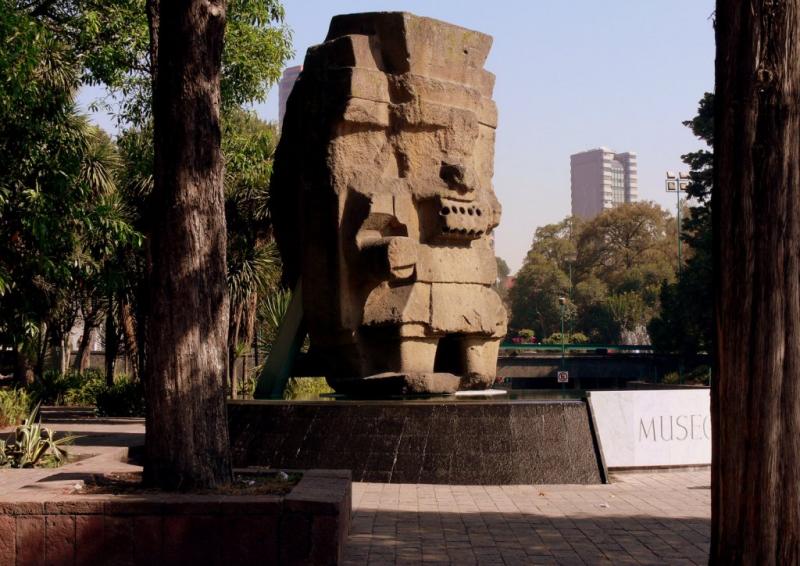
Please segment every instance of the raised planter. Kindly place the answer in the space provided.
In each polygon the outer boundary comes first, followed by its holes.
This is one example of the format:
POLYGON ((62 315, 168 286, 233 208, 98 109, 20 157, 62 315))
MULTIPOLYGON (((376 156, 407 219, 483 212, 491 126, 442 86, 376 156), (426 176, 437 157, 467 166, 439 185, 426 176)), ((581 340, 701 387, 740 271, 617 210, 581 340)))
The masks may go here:
POLYGON ((406 400, 246 401, 229 401, 228 406, 229 427, 234 465, 239 467, 262 466, 280 469, 347 468, 352 469, 354 481, 394 483, 420 483, 464 485, 555 484, 571 483, 590 484, 604 482, 604 473, 596 446, 587 404, 582 400, 534 399, 499 397, 480 400, 454 397, 406 400))
POLYGON ((286 496, 212 495, 150 493, 135 495, 73 495, 64 493, 63 484, 71 479, 68 471, 53 470, 53 476, 0 496, 0 565, 67 564, 91 565, 160 564, 232 565, 247 564, 338 564, 349 529, 351 502, 350 471, 311 470, 305 472, 300 482, 286 496), (62 486, 60 490, 48 486, 47 481, 62 486))

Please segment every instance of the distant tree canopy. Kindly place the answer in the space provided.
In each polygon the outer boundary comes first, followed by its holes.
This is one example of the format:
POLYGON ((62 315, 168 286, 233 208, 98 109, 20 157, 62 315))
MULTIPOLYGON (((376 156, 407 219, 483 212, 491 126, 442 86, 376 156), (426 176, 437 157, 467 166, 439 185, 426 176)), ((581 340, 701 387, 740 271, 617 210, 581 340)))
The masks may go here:
POLYGON ((560 297, 564 298, 565 332, 584 334, 590 342, 648 344, 646 325, 659 309, 659 292, 662 282, 674 279, 677 252, 675 244, 676 232, 675 220, 666 211, 651 203, 643 202, 624 205, 606 211, 591 220, 568 217, 559 223, 544 226, 536 230, 531 248, 510 292, 512 328, 529 328, 544 339, 560 331, 561 316, 560 297))
MULTIPOLYGON (((681 238, 689 247, 691 251, 676 282, 665 283, 661 290, 661 310, 648 327, 654 346, 662 350, 690 354, 702 351, 711 352, 714 329, 712 306, 714 300, 712 278, 712 228, 711 191, 713 184, 713 152, 709 149, 702 149, 682 156, 682 160, 690 167, 691 181, 686 195, 695 201, 683 223, 681 238)), ((714 106, 714 94, 706 93, 699 103, 697 115, 691 120, 683 123, 711 148, 713 144, 714 106)))
POLYGON ((497 273, 497 277, 494 285, 493 286, 496 291, 504 302, 507 302, 508 296, 508 290, 505 284, 506 279, 510 273, 510 268, 504 259, 500 257, 496 257, 497 273))

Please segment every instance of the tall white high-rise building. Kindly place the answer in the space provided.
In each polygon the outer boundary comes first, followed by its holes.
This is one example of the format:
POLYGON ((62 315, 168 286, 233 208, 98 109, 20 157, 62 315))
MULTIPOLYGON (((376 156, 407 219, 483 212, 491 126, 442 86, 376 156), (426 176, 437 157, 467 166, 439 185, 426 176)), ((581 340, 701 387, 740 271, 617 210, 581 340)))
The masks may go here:
POLYGON ((571 193, 572 215, 584 218, 592 218, 604 210, 620 204, 634 202, 638 199, 638 185, 637 160, 635 152, 616 153, 608 148, 603 147, 571 155, 571 193))
POLYGON ((302 65, 290 67, 285 69, 278 84, 279 92, 279 124, 281 127, 286 110, 286 104, 293 87, 302 70, 302 65))

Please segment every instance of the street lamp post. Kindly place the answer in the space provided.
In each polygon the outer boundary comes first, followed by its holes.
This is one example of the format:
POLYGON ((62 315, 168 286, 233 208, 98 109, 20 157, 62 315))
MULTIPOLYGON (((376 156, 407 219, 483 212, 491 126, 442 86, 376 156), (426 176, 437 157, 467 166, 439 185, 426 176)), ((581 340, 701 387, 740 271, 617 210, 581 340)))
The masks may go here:
POLYGON ((682 250, 681 233, 682 229, 681 222, 681 203, 680 196, 681 192, 686 192, 689 184, 690 177, 688 173, 682 172, 676 173, 672 171, 667 171, 665 184, 667 192, 675 192, 677 201, 676 211, 677 221, 677 229, 678 275, 680 275, 682 270, 682 250))
MULTIPOLYGON (((666 171, 666 192, 675 192, 677 197, 677 229, 678 259, 678 276, 680 277, 682 270, 682 256, 681 249, 682 245, 681 238, 681 209, 680 192, 686 192, 688 187, 690 178, 689 173, 666 171)), ((681 356, 678 362, 679 383, 683 385, 683 361, 681 356)))
MULTIPOLYGON (((558 301, 560 306, 561 324, 561 371, 564 371, 565 367, 565 346, 564 323, 564 319, 566 299, 563 297, 559 297, 558 301)), ((565 383, 561 383, 561 389, 565 389, 566 387, 565 383)))
MULTIPOLYGON (((573 252, 568 252, 570 253, 565 254, 564 259, 568 266, 569 274, 569 297, 570 303, 574 304, 573 293, 573 266, 577 259, 577 254, 573 252)), ((573 328, 573 318, 570 318, 570 337, 572 340, 573 328)), ((563 328, 562 333, 563 335, 563 328)))
POLYGON ((563 297, 559 297, 560 312, 561 320, 561 368, 563 371, 565 364, 565 343, 564 324, 564 320, 566 299, 563 297))

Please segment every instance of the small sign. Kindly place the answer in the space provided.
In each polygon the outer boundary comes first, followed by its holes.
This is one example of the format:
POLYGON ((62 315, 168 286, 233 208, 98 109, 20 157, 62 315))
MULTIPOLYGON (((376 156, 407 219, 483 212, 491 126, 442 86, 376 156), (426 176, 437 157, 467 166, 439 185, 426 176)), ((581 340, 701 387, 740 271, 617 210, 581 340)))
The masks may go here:
POLYGON ((568 383, 569 379, 569 375, 568 371, 561 371, 557 372, 557 382, 560 383, 568 383))

